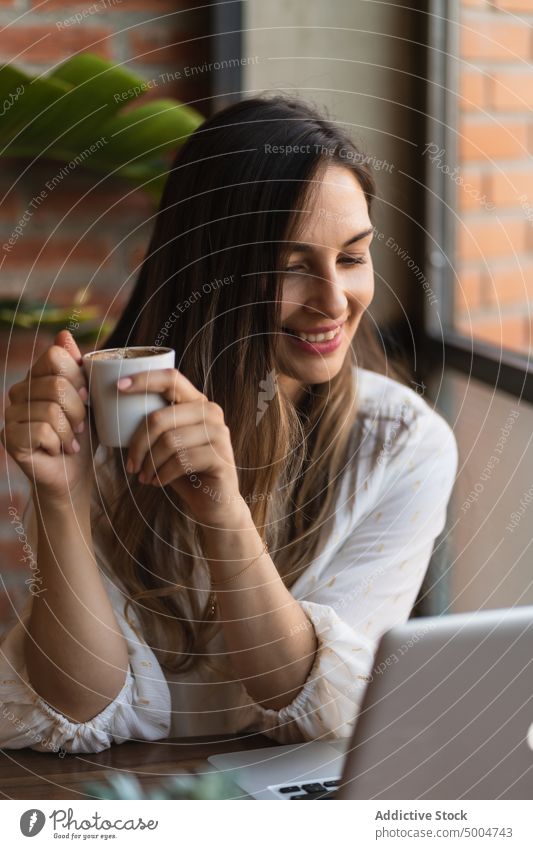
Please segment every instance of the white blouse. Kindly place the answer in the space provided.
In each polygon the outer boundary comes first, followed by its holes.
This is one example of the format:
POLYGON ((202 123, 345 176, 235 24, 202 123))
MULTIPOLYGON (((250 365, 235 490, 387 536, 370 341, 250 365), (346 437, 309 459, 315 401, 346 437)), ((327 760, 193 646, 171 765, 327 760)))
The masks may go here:
MULTIPOLYGON (((333 531, 324 549, 290 588, 314 626, 319 644, 314 663, 302 688, 292 702, 279 710, 266 709, 254 701, 236 675, 194 670, 186 673, 164 673, 149 645, 136 635, 143 631, 133 609, 124 617, 126 595, 95 539, 96 558, 118 622, 128 646, 129 664, 123 689, 100 713, 84 723, 72 722, 45 702, 30 686, 23 651, 24 636, 31 609, 31 595, 17 622, 0 643, 0 746, 8 749, 28 746, 39 751, 98 752, 117 742, 259 731, 283 744, 350 736, 372 668, 377 644, 383 633, 409 618, 438 536, 445 527, 447 506, 456 475, 458 459, 456 440, 448 423, 415 391, 387 377, 357 367, 358 407, 365 434, 362 449, 357 454, 356 494, 349 507, 348 472, 343 477, 333 531), (371 464, 379 417, 386 416, 384 438, 378 445, 378 458, 371 464)), ((23 519, 29 542, 36 549, 35 517, 30 501, 23 519)), ((225 651, 222 626, 212 641, 212 652, 222 658, 225 651)))

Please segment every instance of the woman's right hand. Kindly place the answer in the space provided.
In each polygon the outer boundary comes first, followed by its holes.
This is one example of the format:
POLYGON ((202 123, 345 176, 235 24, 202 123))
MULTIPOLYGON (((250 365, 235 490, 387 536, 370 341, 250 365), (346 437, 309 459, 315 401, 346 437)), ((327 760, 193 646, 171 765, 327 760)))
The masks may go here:
POLYGON ((86 379, 81 364, 81 353, 70 331, 64 330, 58 333, 53 344, 33 364, 25 379, 11 387, 8 394, 10 405, 6 408, 4 428, 0 437, 7 451, 31 482, 38 494, 57 502, 88 501, 91 486, 93 453, 98 444, 95 430, 90 425, 84 401, 87 397, 86 379))

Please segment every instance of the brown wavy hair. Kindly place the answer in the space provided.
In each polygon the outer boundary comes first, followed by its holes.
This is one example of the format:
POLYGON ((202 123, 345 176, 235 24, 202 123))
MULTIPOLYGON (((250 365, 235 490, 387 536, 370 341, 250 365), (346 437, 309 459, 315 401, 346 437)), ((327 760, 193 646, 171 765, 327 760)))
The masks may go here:
MULTIPOLYGON (((175 156, 168 176, 151 239, 128 303, 104 347, 148 344, 170 346, 176 350, 176 366, 204 394, 223 408, 231 436, 241 492, 287 588, 297 579, 319 553, 331 531, 340 484, 346 474, 351 474, 350 497, 354 499, 357 461, 363 442, 357 407, 356 366, 400 377, 387 360, 369 316, 363 314, 351 350, 338 374, 328 383, 306 386, 303 399, 295 405, 277 391, 256 427, 259 385, 276 367, 276 340, 280 330, 281 286, 287 240, 294 237, 298 211, 310 207, 324 168, 333 162, 351 170, 361 185, 371 214, 376 187, 364 155, 341 127, 304 102, 281 95, 264 95, 241 101, 215 114, 195 131, 175 156), (284 155, 268 155, 266 145, 280 145, 284 155)), ((209 570, 201 549, 199 529, 170 485, 161 489, 143 486, 124 472, 126 450, 108 449, 108 484, 99 481, 95 531, 107 532, 111 568, 125 587, 128 607, 133 604, 142 624, 144 637, 165 669, 186 671, 201 662, 215 665, 207 646, 221 624, 208 616, 209 570)))

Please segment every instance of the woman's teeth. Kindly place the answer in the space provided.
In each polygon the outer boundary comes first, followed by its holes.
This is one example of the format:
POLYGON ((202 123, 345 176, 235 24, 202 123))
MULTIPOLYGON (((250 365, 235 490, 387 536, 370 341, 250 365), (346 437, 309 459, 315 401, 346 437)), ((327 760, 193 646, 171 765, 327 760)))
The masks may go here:
POLYGON ((340 331, 342 327, 339 327, 334 330, 326 333, 311 334, 301 333, 297 333, 294 331, 290 331, 292 334, 305 341, 314 342, 319 342, 328 341, 336 337, 340 331))

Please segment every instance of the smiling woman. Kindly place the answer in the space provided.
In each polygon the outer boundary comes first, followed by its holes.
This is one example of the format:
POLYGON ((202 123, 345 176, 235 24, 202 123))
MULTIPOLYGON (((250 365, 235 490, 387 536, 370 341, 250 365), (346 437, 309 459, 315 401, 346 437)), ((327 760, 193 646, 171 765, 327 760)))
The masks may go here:
MULTIPOLYGON (((152 345, 162 336, 176 352, 176 368, 139 374, 117 391, 128 393, 160 392, 170 404, 143 420, 127 449, 93 453, 94 430, 84 426, 84 380, 75 343, 65 332, 11 392, 3 441, 34 484, 34 495, 23 518, 49 592, 29 605, 3 645, 4 703, 70 751, 95 751, 132 737, 141 739, 259 730, 284 743, 350 734, 380 634, 409 617, 436 539, 443 527, 458 456, 449 425, 414 392, 401 384, 376 341, 368 311, 373 295, 371 207, 375 189, 371 171, 346 133, 300 100, 266 96, 245 100, 217 114, 192 134, 172 165, 146 257, 127 306, 105 347, 152 345), (68 428, 59 434, 57 393, 62 390, 68 428)), ((32 743, 0 717, 0 745, 15 747, 32 743)))

